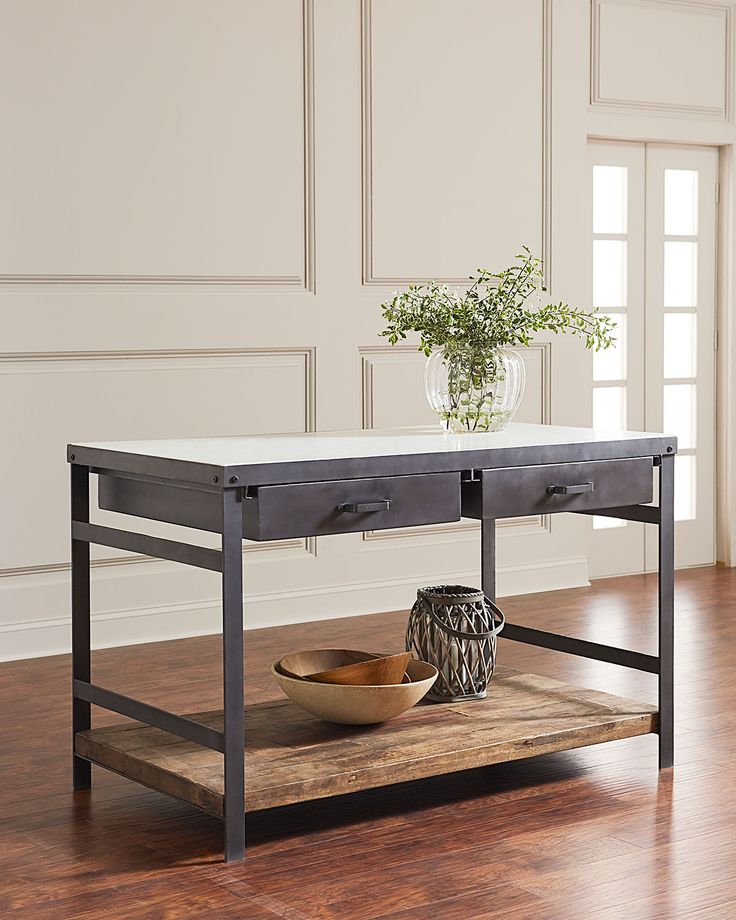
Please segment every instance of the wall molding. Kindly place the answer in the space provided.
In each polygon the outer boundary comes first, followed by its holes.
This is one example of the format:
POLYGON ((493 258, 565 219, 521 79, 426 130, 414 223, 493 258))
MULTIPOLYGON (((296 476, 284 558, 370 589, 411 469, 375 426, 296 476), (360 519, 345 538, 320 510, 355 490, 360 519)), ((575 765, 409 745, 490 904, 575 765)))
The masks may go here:
MULTIPOLYGON (((0 375, 10 373, 29 373, 60 372, 49 366, 57 362, 64 364, 70 373, 78 369, 74 365, 82 365, 88 372, 90 363, 95 362, 99 364, 125 362, 126 368, 133 371, 141 368, 136 362, 146 363, 153 360, 170 361, 196 359, 234 359, 252 356, 276 358, 289 355, 303 355, 305 374, 305 403, 304 432, 316 431, 316 346, 254 347, 237 348, 227 347, 181 349, 127 349, 8 352, 0 352, 0 375)), ((99 368, 101 373, 112 368, 104 366, 99 368)))
POLYGON ((552 141, 553 97, 552 89, 553 79, 553 11, 552 0, 542 0, 542 165, 542 207, 541 248, 544 271, 544 278, 547 288, 552 288, 552 210, 553 206, 552 187, 553 146, 552 141))
MULTIPOLYGON (((234 359, 252 357, 272 357, 277 359, 291 355, 302 356, 304 364, 304 432, 316 431, 316 348, 312 346, 286 346, 282 348, 257 347, 245 348, 156 349, 145 350, 137 349, 82 351, 18 352, 0 353, 0 375, 26 373, 36 374, 43 373, 76 372, 82 366, 86 372, 96 368, 101 374, 113 369, 120 370, 119 362, 124 362, 128 371, 135 372, 151 361, 171 362, 170 367, 178 360, 234 359)), ((277 541, 267 543, 249 542, 243 547, 244 556, 287 550, 294 550, 316 557, 316 538, 277 541)), ((70 562, 59 562, 37 565, 0 568, 0 578, 31 576, 70 571, 70 562)), ((90 565, 94 568, 105 568, 113 566, 145 564, 162 560, 140 554, 132 554, 124 556, 113 556, 93 559, 90 565)))
POLYGON ((590 108, 614 111, 621 110, 651 115, 680 116, 722 121, 731 121, 733 117, 734 33, 734 11, 732 2, 721 3, 716 0, 591 0, 590 26, 590 108), (670 9, 678 12, 699 10, 723 17, 724 23, 725 40, 724 56, 725 68, 722 106, 685 105, 654 100, 631 100, 603 96, 600 89, 601 77, 601 10, 604 5, 615 6, 646 6, 658 9, 670 9))
POLYGON ((304 224, 304 262, 302 283, 305 291, 316 294, 316 254, 315 195, 315 90, 314 67, 314 0, 302 0, 303 34, 303 53, 304 71, 303 78, 304 172, 304 204, 303 208, 304 224))
POLYGON ((363 346, 358 349, 361 359, 361 428, 365 430, 374 428, 374 367, 380 363, 401 363, 401 356, 415 358, 419 364, 427 360, 415 346, 406 344, 393 346, 387 345, 363 346))
POLYGON ((303 0, 301 5, 303 60, 302 76, 303 81, 303 266, 301 275, 228 275, 88 274, 0 274, 0 284, 35 284, 86 285, 90 284, 111 285, 201 285, 296 288, 303 292, 315 293, 315 228, 314 205, 315 195, 314 142, 314 0, 303 0))
MULTIPOLYGON (((404 286, 421 279, 411 277, 385 277, 374 275, 372 243, 373 235, 372 112, 372 0, 361 0, 361 89, 362 111, 362 262, 363 286, 404 286)), ((540 11, 542 27, 542 77, 540 89, 542 96, 541 158, 542 192, 541 199, 541 246, 547 286, 551 285, 551 270, 552 200, 551 187, 552 153, 551 115, 552 105, 552 0, 540 0, 540 11)), ((468 276, 435 278, 440 282, 459 285, 468 283, 468 276)))

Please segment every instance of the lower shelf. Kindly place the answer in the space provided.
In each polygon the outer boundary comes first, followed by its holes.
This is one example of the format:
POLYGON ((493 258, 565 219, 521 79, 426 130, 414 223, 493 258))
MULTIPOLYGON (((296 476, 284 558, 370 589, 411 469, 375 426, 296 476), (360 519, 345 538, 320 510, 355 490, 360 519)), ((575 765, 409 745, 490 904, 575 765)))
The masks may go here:
MULTIPOLYGON (((598 691, 577 688, 551 679, 499 667, 485 700, 451 704, 422 703, 394 720, 379 726, 338 726, 317 720, 284 699, 246 707, 246 812, 325 797, 639 735, 657 731, 657 716, 655 708, 598 691)), ((223 756, 140 722, 87 730, 76 736, 76 754, 155 789, 177 797, 218 816, 223 816, 223 756)), ((189 718, 222 730, 221 711, 191 714, 189 718)))

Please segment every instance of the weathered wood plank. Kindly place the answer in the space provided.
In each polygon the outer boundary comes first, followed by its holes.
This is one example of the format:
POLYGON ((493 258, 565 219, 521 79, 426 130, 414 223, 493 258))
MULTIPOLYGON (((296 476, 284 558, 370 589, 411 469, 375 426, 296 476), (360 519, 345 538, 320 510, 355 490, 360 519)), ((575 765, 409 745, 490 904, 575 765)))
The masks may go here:
MULTIPOLYGON (((547 678, 500 667, 485 700, 451 704, 421 704, 395 720, 379 726, 336 726, 316 719, 285 700, 257 704, 246 708, 246 810, 251 811, 325 797, 551 752, 560 751, 656 731, 656 713, 653 707, 596 691, 578 688, 547 678)), ((221 755, 147 726, 133 723, 89 730, 77 736, 77 753, 93 761, 220 816, 222 812, 223 776, 221 755)), ((188 717, 222 730, 222 713, 218 711, 192 714, 188 717)))

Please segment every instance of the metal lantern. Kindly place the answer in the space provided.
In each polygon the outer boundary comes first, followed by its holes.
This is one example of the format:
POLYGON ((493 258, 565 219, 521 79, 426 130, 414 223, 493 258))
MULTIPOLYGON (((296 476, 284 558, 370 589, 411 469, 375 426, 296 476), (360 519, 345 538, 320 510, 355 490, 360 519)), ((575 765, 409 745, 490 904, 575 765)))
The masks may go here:
POLYGON ((503 627, 505 620, 501 610, 479 590, 465 586, 451 585, 421 588, 417 592, 417 599, 411 611, 406 634, 406 649, 416 657, 435 665, 439 672, 438 678, 425 698, 445 702, 479 699, 486 697, 486 687, 494 672, 496 656, 496 637, 503 627))

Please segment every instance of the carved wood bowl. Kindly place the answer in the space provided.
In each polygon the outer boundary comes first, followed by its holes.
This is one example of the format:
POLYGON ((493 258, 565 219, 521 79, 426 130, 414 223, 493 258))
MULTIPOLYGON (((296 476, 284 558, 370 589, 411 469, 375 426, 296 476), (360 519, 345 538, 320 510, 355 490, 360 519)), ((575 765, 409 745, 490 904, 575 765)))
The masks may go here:
POLYGON ((409 651, 401 654, 374 657, 361 661, 356 661, 312 673, 302 673, 303 668, 309 670, 309 656, 298 664, 290 661, 291 667, 287 669, 282 662, 281 672, 288 672, 286 676, 297 676, 309 680, 324 683, 333 683, 357 685, 376 685, 395 684, 404 682, 406 667, 412 656, 409 651))
POLYGON ((272 674, 291 701, 317 718, 340 724, 374 724, 387 721, 399 715, 420 701, 435 682, 438 672, 433 665, 411 658, 406 667, 405 682, 396 684, 364 685, 325 683, 310 680, 307 675, 381 657, 373 654, 348 650, 325 649, 301 652, 286 656, 272 666, 272 674))
POLYGON ((305 679, 311 674, 377 659, 380 655, 368 652, 335 648, 319 649, 303 650, 288 654, 280 659, 276 664, 280 672, 289 677, 305 679))

